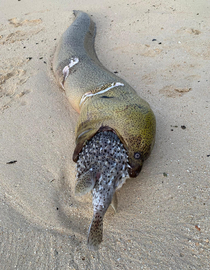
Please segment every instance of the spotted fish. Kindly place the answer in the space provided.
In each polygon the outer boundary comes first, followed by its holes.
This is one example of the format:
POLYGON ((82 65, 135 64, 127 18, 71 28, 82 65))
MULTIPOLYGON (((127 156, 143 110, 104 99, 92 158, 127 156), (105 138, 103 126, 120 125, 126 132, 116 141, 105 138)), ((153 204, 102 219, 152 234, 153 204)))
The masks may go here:
POLYGON ((87 142, 80 153, 77 163, 77 177, 75 189, 75 193, 80 195, 92 191, 93 217, 89 230, 88 237, 88 245, 90 249, 96 249, 102 240, 103 230, 103 218, 111 202, 114 209, 116 212, 117 204, 116 195, 114 196, 116 190, 122 186, 125 181, 129 176, 128 171, 128 157, 123 145, 117 136, 111 130, 98 133, 87 142))

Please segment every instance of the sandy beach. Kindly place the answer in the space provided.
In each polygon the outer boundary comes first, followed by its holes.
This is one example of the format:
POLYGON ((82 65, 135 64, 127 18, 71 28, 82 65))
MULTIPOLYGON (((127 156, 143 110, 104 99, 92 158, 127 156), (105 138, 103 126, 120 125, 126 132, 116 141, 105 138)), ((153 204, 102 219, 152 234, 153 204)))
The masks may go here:
POLYGON ((210 80, 209 76, 210 64, 210 3, 205 0, 119 1, 98 1, 94 0, 50 1, 0 0, 0 53, 1 57, 0 68, 0 266, 1 270, 56 269, 70 270, 127 269, 156 269, 161 270, 210 269, 210 96, 210 80), (118 192, 118 213, 109 208, 104 220, 104 239, 99 250, 95 252, 89 251, 86 244, 88 228, 92 218, 92 206, 90 194, 75 200, 72 190, 75 178, 75 164, 72 160, 75 143, 74 133, 78 115, 70 106, 64 92, 56 83, 52 70, 52 60, 55 49, 62 34, 74 20, 73 10, 81 10, 89 14, 97 25, 96 51, 100 60, 106 68, 115 73, 129 83, 143 99, 149 102, 155 114, 157 122, 156 142, 152 153, 137 178, 128 180, 118 192))

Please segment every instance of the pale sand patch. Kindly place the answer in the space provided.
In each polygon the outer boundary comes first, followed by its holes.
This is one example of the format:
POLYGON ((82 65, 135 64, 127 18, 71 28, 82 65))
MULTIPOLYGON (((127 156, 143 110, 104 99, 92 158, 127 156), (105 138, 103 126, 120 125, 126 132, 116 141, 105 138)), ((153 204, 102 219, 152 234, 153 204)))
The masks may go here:
POLYGON ((0 20, 1 65, 0 78, 0 214, 0 247, 1 269, 167 269, 210 269, 210 174, 210 139, 209 124, 210 120, 209 65, 209 28, 210 22, 208 1, 140 1, 98 1, 94 0, 70 1, 19 1, 13 2, 9 0, 2 4, 0 20), (72 9, 80 9, 90 14, 97 25, 96 48, 100 60, 110 71, 115 72, 133 86, 139 94, 151 104, 157 119, 157 134, 155 147, 138 178, 129 180, 118 193, 119 208, 117 215, 110 209, 106 215, 104 225, 104 240, 99 251, 95 253, 88 251, 86 246, 87 232, 92 216, 91 198, 89 195, 76 201, 72 195, 71 190, 75 177, 75 165, 71 159, 74 147, 74 130, 78 115, 69 105, 62 90, 57 86, 51 70, 52 55, 59 38, 73 20, 72 9))

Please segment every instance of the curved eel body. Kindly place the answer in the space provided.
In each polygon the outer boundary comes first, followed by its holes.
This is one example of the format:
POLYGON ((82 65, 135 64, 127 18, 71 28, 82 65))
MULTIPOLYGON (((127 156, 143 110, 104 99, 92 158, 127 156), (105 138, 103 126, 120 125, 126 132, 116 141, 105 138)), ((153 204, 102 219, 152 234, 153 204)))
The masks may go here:
MULTIPOLYGON (((61 87, 65 90, 67 97, 73 108, 80 114, 76 129, 76 145, 73 156, 73 160, 77 162, 80 154, 87 141, 88 141, 99 132, 108 131, 115 133, 122 143, 128 155, 128 172, 130 177, 136 177, 139 173, 142 167, 143 163, 149 156, 153 147, 155 139, 156 124, 155 117, 148 103, 137 95, 135 91, 130 85, 120 78, 106 69, 100 62, 95 52, 94 43, 96 29, 95 24, 86 13, 79 11, 74 11, 76 18, 62 36, 56 50, 53 61, 53 70, 56 78, 61 87)), ((92 181, 91 188, 95 187, 92 181)))

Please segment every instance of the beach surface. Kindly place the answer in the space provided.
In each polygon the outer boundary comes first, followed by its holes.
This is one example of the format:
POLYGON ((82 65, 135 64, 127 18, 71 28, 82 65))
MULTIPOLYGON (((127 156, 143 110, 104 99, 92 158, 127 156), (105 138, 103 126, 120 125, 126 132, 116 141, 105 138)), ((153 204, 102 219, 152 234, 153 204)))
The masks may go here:
POLYGON ((43 1, 7 0, 0 0, 0 132, 0 266, 1 270, 56 269, 70 270, 93 269, 156 269, 160 270, 171 269, 210 269, 210 76, 210 3, 205 0, 120 1, 100 0, 63 1, 47 0, 43 1), (125 185, 117 192, 119 205, 116 215, 110 207, 104 219, 104 239, 98 252, 88 251, 86 243, 88 230, 92 217, 92 206, 90 194, 75 200, 72 190, 75 178, 75 163, 71 160, 75 144, 74 132, 78 115, 70 106, 64 92, 56 83, 52 70, 52 60, 55 49, 62 34, 74 20, 73 10, 81 10, 90 14, 97 26, 96 51, 100 60, 106 68, 115 73, 129 83, 141 97, 148 101, 154 111, 157 122, 156 142, 152 154, 145 163, 139 176, 134 179, 128 179, 125 185))

